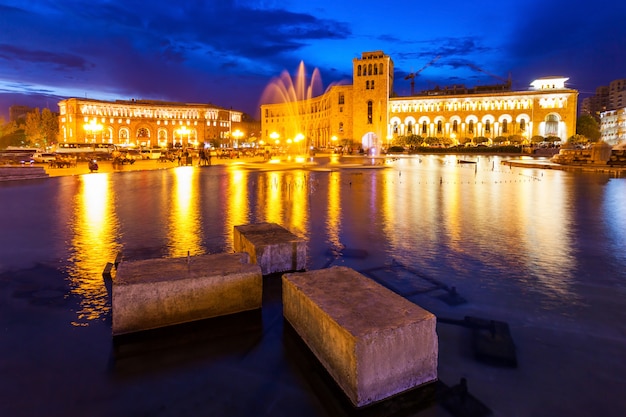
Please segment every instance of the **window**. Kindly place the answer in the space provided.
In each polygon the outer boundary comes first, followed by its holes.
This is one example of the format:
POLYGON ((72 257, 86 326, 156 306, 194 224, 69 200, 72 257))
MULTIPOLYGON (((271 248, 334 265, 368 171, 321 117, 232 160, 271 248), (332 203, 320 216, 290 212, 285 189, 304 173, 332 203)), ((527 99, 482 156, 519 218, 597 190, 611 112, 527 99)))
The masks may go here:
POLYGON ((343 132, 344 126, 343 122, 340 122, 339 125, 339 132, 343 132))
POLYGON ((440 134, 442 133, 442 123, 440 119, 437 123, 437 133, 440 134))
POLYGON ((366 82, 366 90, 369 90, 370 88, 370 82, 368 79, 366 82))
POLYGON ((413 126, 412 121, 408 121, 407 128, 407 132, 408 134, 412 134, 413 130, 413 126))
POLYGON ((339 105, 343 105, 344 103, 345 97, 344 99, 344 94, 342 93, 340 93, 338 97, 338 103, 339 105))
POLYGON ((485 132, 490 133, 491 131, 491 125, 489 120, 488 119, 485 123, 485 132))
POLYGON ((374 80, 372 80, 371 83, 371 88, 373 91, 374 87, 374 80))
POLYGON ((545 131, 545 135, 548 136, 558 136, 558 125, 559 121, 557 116, 553 114, 546 116, 545 131))
POLYGON ((361 76, 361 65, 358 65, 357 71, 357 75, 360 76, 361 76))
POLYGON ((468 130, 468 131, 470 134, 474 133, 474 123, 473 121, 469 121, 468 130))
POLYGON ((372 101, 368 101, 367 106, 367 122, 368 124, 372 124, 373 117, 372 113, 373 109, 372 110, 373 105, 372 101))
POLYGON ((396 120, 393 125, 393 132, 394 134, 398 134, 398 124, 396 120))
POLYGON ((520 131, 524 132, 526 130, 525 119, 521 119, 523 120, 520 120, 520 131))
POLYGON ((425 121, 423 121, 422 126, 422 133, 425 134, 427 133, 427 122, 425 121))
POLYGON ((452 129, 454 133, 458 132, 458 122, 459 121, 455 120, 454 119, 452 129))
POLYGON ((502 133, 507 133, 508 131, 508 122, 506 119, 502 121, 502 133))

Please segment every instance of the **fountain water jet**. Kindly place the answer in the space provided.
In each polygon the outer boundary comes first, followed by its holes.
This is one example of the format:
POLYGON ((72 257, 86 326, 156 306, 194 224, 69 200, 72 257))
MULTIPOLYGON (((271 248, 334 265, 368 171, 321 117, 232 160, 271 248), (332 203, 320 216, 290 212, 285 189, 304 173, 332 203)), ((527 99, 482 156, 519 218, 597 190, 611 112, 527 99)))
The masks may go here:
POLYGON ((275 131, 274 140, 285 141, 281 143, 295 143, 296 154, 305 155, 310 145, 311 132, 309 127, 307 114, 311 113, 310 107, 312 99, 324 93, 319 69, 314 69, 310 78, 307 77, 306 68, 302 60, 293 79, 285 69, 280 76, 273 79, 263 92, 261 102, 269 104, 283 104, 280 108, 281 116, 285 121, 280 133, 275 131))

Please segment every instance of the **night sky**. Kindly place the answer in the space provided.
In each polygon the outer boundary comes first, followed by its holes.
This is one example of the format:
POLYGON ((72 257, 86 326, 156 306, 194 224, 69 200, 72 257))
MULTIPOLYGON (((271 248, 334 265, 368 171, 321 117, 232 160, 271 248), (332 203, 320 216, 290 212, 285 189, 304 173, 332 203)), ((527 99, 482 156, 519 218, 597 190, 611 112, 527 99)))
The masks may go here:
POLYGON ((324 87, 336 82, 351 82, 352 58, 359 57, 363 51, 383 50, 395 63, 395 92, 400 96, 410 95, 410 81, 403 79, 408 73, 419 70, 439 55, 439 59, 415 78, 415 91, 452 84, 480 85, 497 83, 511 74, 514 89, 527 89, 534 79, 543 76, 568 76, 568 87, 580 90, 580 99, 594 93, 597 87, 626 76, 626 1, 591 2, 579 0, 527 0, 439 1, 435 2, 362 0, 357 1, 301 0, 260 1, 194 0, 75 0, 0 0, 0 116, 7 120, 9 105, 22 104, 58 111, 57 101, 70 96, 108 100, 137 98, 213 104, 244 111, 257 118, 259 102, 265 87, 284 70, 294 73, 302 60, 310 73, 318 67, 324 87))

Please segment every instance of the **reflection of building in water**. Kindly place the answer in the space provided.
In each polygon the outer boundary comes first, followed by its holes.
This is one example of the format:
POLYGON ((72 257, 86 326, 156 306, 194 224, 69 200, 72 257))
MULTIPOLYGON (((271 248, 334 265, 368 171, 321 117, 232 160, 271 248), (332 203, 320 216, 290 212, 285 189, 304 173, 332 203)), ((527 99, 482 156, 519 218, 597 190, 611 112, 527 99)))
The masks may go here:
POLYGON ((168 223, 169 232, 168 235, 168 241, 169 257, 183 257, 189 255, 199 255, 205 253, 202 244, 203 231, 201 227, 199 203, 198 180, 198 172, 191 167, 177 167, 174 171, 175 182, 172 192, 172 206, 170 210, 170 217, 168 223))
POLYGON ((80 175, 80 189, 76 195, 73 220, 71 228, 74 233, 70 250, 71 254, 72 267, 69 272, 73 292, 81 297, 81 308, 78 312, 78 320, 102 318, 108 310, 107 302, 108 296, 102 278, 102 271, 107 262, 111 262, 114 256, 120 249, 120 245, 116 239, 118 232, 118 223, 108 175, 104 174, 80 175))
POLYGON ((298 106, 285 102, 268 103, 261 106, 262 138, 268 143, 274 143, 271 137, 276 137, 284 143, 301 133, 312 146, 323 147, 351 144, 365 148, 385 146, 400 136, 418 135, 424 137, 447 138, 458 144, 484 137, 489 142, 501 136, 516 141, 528 141, 534 136, 558 136, 563 142, 575 134, 578 91, 564 87, 568 78, 548 77, 535 80, 528 91, 510 91, 510 86, 495 85, 493 89, 482 87, 468 88, 461 86, 431 90, 407 97, 394 97, 394 64, 390 57, 381 51, 363 52, 361 58, 353 58, 353 74, 352 85, 333 85, 322 95, 301 101, 298 106), (298 126, 303 132, 290 131, 292 126, 298 126))
POLYGON ((60 135, 59 142, 101 143, 151 147, 197 146, 206 142, 217 142, 235 145, 232 141, 248 137, 249 133, 243 112, 225 109, 209 104, 196 104, 178 103, 149 100, 127 100, 105 101, 88 99, 70 98, 59 102, 60 115, 59 120, 60 135), (242 134, 233 136, 232 133, 238 131, 242 134))

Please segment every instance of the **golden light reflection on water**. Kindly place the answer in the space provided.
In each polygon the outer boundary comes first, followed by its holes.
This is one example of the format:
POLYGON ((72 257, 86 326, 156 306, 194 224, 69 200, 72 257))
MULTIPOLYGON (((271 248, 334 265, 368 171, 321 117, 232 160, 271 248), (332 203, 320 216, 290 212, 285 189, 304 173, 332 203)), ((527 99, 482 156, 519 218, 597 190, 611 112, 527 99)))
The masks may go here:
POLYGON ((169 214, 168 231, 168 243, 169 257, 183 257, 189 255, 197 255, 205 253, 202 244, 203 233, 201 226, 199 204, 198 177, 198 171, 190 166, 174 168, 174 184, 172 192, 172 206, 169 214))
POLYGON ((238 167, 230 170, 228 180, 226 186, 226 203, 224 229, 223 233, 227 240, 226 245, 231 248, 234 248, 233 235, 233 230, 234 226, 247 224, 248 222, 250 208, 248 194, 248 179, 249 173, 243 169, 238 167))
POLYGON ((263 177, 259 177, 259 181, 256 185, 257 200, 259 209, 259 216, 257 220, 261 221, 280 224, 288 229, 293 233, 306 236, 307 230, 309 199, 309 180, 306 173, 298 171, 276 171, 267 173, 263 177))
MULTIPOLYGON (((283 205, 284 203, 282 188, 283 188, 283 182, 284 172, 279 171, 277 172, 272 172, 268 173, 267 178, 268 181, 266 185, 265 193, 260 193, 259 195, 265 194, 267 197, 264 202, 265 221, 272 223, 276 223, 280 224, 282 220, 283 205)), ((263 186, 260 182, 258 186, 263 186)))
POLYGON ((307 174, 303 173, 298 173, 294 175, 290 175, 287 181, 287 197, 291 203, 290 229, 293 233, 302 235, 306 233, 308 217, 309 187, 307 174))
POLYGON ((332 248, 341 249, 343 246, 340 240, 341 220, 341 172, 334 172, 329 174, 328 187, 328 192, 327 221, 326 223, 329 242, 332 248))
POLYGON ((116 239, 119 227, 114 205, 112 194, 109 174, 80 175, 79 191, 76 195, 74 207, 74 215, 70 227, 74 233, 70 248, 72 265, 69 273, 73 293, 80 296, 80 308, 75 325, 85 325, 85 320, 102 319, 108 311, 108 296, 102 277, 102 272, 107 262, 113 262, 116 253, 120 250, 120 246, 116 239))

